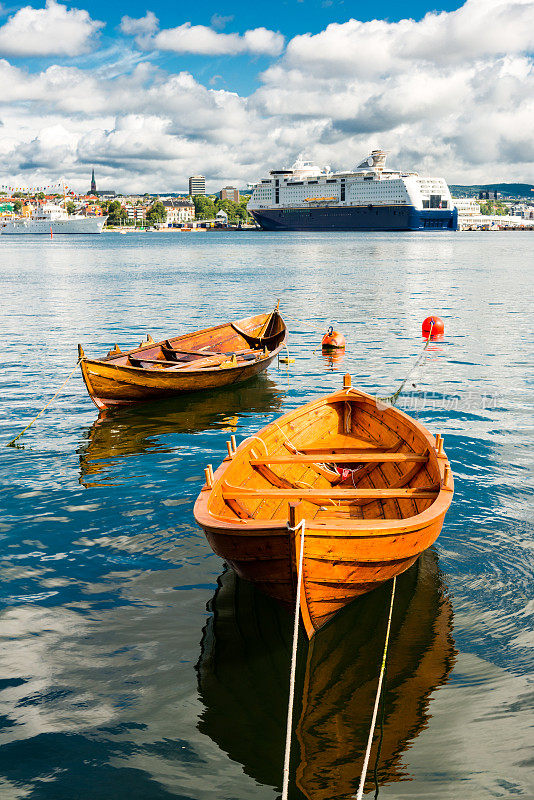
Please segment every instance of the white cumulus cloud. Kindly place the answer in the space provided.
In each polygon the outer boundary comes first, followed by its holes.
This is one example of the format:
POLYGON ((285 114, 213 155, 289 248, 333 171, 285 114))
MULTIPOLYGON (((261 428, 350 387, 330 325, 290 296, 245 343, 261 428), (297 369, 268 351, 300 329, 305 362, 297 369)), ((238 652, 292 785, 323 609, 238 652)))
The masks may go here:
POLYGON ((38 9, 28 6, 19 9, 0 29, 0 54, 21 57, 60 55, 75 56, 87 52, 91 49, 91 41, 95 34, 103 27, 104 23, 92 19, 86 10, 67 7, 52 0, 47 0, 45 8, 38 9))
POLYGON ((296 36, 287 44, 286 61, 289 66, 308 70, 312 75, 327 76, 354 74, 364 77, 383 75, 405 69, 414 61, 434 64, 461 63, 478 59, 532 51, 534 47, 534 0, 467 0, 463 6, 452 12, 430 12, 421 20, 406 19, 392 23, 380 19, 367 22, 351 19, 344 23, 333 23, 320 33, 313 35, 308 33, 296 36))
MULTIPOLYGON (((319 34, 294 36, 284 53, 260 77, 260 87, 247 97, 229 90, 204 86, 191 72, 167 72, 136 51, 145 61, 115 70, 109 62, 92 69, 56 63, 37 73, 0 59, 0 178, 41 185, 64 174, 72 186, 86 189, 91 167, 95 165, 99 186, 135 191, 186 189, 188 174, 205 173, 211 190, 260 178, 272 167, 290 164, 299 152, 337 169, 354 167, 374 146, 389 149, 391 166, 444 177, 452 183, 486 183, 494 181, 534 182, 534 64, 531 21, 534 0, 467 0, 457 11, 428 14, 420 21, 402 20, 396 23, 351 21, 329 26, 319 34)), ((122 18, 122 32, 161 49, 209 55, 280 52, 283 44, 272 31, 257 29, 240 35, 219 33, 203 26, 187 25, 159 32, 157 18, 149 11, 142 19, 122 18)))
POLYGON ((174 28, 162 30, 153 37, 153 46, 159 49, 179 53, 185 53, 209 55, 236 55, 246 53, 258 55, 279 56, 284 46, 284 38, 281 34, 262 27, 246 31, 242 35, 235 33, 221 33, 202 25, 192 25, 188 22, 174 28))
POLYGON ((132 18, 128 16, 123 16, 120 25, 120 30, 127 35, 131 35, 152 34, 158 29, 159 21, 152 11, 148 11, 143 18, 132 18))

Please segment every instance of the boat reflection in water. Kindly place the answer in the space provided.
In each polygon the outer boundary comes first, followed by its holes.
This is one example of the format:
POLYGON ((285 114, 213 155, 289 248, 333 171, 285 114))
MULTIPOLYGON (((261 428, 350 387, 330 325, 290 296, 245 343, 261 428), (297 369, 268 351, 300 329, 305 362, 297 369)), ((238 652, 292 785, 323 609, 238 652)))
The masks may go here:
POLYGON ((339 349, 330 351, 324 350, 321 351, 321 356, 325 371, 336 371, 341 369, 345 356, 345 350, 339 349))
MULTIPOLYGON (((213 612, 204 630, 197 669, 201 699, 206 706, 198 726, 257 782, 281 788, 292 632, 292 619, 285 609, 228 570, 220 577, 218 588, 209 608, 213 612)), ((290 797, 323 800, 351 797, 357 790, 366 746, 383 649, 391 588, 390 582, 349 605, 308 643, 301 629, 295 701, 294 730, 291 765, 290 797)), ((366 790, 410 777, 408 770, 401 755, 429 721, 430 693, 445 683, 456 659, 452 632, 452 608, 445 590, 435 551, 427 550, 413 567, 398 577, 388 659, 384 707, 379 716, 372 750, 366 790)))
POLYGON ((99 485, 95 480, 120 460, 126 457, 145 452, 170 452, 176 449, 163 439, 166 435, 197 433, 212 429, 230 432, 236 432, 240 414, 266 413, 280 410, 283 396, 276 383, 265 375, 261 375, 248 382, 208 393, 191 393, 159 401, 122 407, 117 410, 103 410, 85 434, 86 440, 79 449, 80 463, 80 484, 87 486, 99 485))

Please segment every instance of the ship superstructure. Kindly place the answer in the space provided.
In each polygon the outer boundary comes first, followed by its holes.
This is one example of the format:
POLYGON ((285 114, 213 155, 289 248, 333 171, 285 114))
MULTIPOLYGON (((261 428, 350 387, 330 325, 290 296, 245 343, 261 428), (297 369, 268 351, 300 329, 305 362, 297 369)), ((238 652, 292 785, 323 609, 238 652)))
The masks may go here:
POLYGON ((352 171, 332 173, 329 167, 320 167, 299 157, 291 169, 272 170, 269 177, 256 182, 248 208, 262 228, 269 230, 388 230, 457 229, 457 215, 446 181, 442 178, 421 177, 418 173, 389 170, 385 167, 387 152, 382 150, 375 150, 352 171))
POLYGON ((32 208, 29 215, 0 223, 0 234, 5 235, 34 234, 100 234, 107 218, 106 216, 86 216, 79 214, 69 215, 63 206, 51 203, 39 204, 32 208))

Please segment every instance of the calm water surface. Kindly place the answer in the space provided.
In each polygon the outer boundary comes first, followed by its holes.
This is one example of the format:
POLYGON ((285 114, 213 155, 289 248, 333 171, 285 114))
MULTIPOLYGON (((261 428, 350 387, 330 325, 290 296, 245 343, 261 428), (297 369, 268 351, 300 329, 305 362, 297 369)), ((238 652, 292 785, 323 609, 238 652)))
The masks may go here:
MULTIPOLYGON (((420 323, 432 311, 444 317, 447 334, 413 376, 401 406, 441 433, 455 474, 455 498, 436 546, 399 581, 381 729, 380 755, 374 747, 367 790, 385 800, 412 798, 533 798, 529 693, 532 662, 532 287, 534 237, 531 233, 399 234, 221 234, 137 234, 65 239, 0 237, 0 270, 2 337, 0 445, 10 440, 39 411, 74 365, 78 341, 89 355, 105 354, 111 345, 133 346, 149 333, 156 339, 271 308, 279 297, 290 331, 289 349, 296 361, 236 389, 151 404, 99 417, 78 375, 21 441, 22 449, 0 447, 1 610, 0 615, 0 795, 3 800, 167 800, 174 799, 274 800, 280 792, 291 634, 287 613, 225 570, 196 526, 191 512, 208 462, 219 464, 231 432, 240 440, 295 406, 339 387, 345 371, 364 389, 385 395, 397 386, 421 349, 420 323), (346 335, 349 349, 337 363, 315 349, 330 321, 346 335)), ((357 788, 386 624, 388 586, 351 605, 300 654, 291 797, 313 800, 349 798, 357 788)))

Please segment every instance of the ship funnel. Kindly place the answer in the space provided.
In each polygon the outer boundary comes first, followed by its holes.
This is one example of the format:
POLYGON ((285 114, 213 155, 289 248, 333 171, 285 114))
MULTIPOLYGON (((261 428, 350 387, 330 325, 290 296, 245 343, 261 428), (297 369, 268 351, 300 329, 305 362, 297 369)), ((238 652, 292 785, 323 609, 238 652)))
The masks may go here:
POLYGON ((373 150, 370 155, 361 162, 357 167, 357 169, 372 169, 378 172, 382 172, 385 166, 385 162, 387 157, 387 151, 379 150, 373 150))

